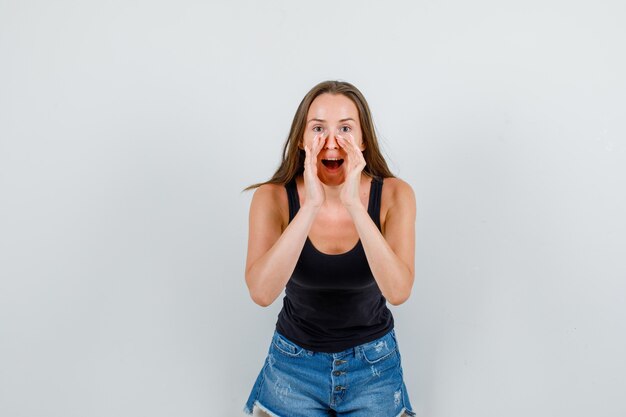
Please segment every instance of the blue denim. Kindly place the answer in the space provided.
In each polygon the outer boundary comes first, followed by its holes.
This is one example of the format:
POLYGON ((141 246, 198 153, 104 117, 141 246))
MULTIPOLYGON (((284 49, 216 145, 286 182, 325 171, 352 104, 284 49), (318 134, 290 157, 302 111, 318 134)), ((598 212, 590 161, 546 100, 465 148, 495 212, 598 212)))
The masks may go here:
POLYGON ((251 414, 255 405, 273 417, 326 417, 330 416, 359 417, 397 417, 405 413, 410 416, 414 416, 403 378, 400 354, 394 329, 381 338, 337 353, 315 352, 302 348, 276 331, 274 332, 266 360, 244 408, 244 413, 251 414))

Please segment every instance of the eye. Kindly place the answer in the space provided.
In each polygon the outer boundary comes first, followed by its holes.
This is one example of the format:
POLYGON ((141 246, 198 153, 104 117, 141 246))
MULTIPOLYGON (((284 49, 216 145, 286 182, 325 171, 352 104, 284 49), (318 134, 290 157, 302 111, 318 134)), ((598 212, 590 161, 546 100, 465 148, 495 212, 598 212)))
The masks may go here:
POLYGON ((323 130, 323 128, 321 126, 317 125, 312 128, 312 130, 317 133, 324 131, 323 130))
POLYGON ((351 127, 346 125, 340 128, 340 131, 343 133, 349 133, 351 131, 351 127))

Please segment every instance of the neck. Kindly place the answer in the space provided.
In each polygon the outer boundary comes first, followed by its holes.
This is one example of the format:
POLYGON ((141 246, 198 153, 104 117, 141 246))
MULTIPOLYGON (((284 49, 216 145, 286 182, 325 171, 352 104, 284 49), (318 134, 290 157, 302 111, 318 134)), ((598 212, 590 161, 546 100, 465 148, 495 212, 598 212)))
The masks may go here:
POLYGON ((325 204, 333 206, 337 205, 341 205, 340 196, 341 191, 343 184, 335 185, 327 185, 323 183, 322 184, 325 194, 325 204))
MULTIPOLYGON (((333 207, 336 206, 342 206, 340 199, 340 195, 344 182, 339 184, 331 185, 326 184, 322 182, 325 194, 325 201, 324 205, 333 207)), ((367 175, 362 173, 361 172, 359 184, 362 186, 364 181, 367 181, 367 175)))

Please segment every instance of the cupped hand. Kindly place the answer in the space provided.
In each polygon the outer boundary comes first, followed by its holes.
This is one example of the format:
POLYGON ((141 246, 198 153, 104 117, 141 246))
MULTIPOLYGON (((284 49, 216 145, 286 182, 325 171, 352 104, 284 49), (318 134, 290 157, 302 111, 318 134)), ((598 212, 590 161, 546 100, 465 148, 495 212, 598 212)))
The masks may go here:
POLYGON ((362 171, 366 165, 366 162, 361 151, 354 138, 351 134, 337 136, 337 143, 343 148, 347 155, 344 163, 346 166, 346 177, 340 195, 340 199, 343 205, 348 209, 356 207, 363 206, 360 197, 360 183, 362 171))
POLYGON ((325 194, 323 186, 318 176, 317 167, 317 157, 325 142, 325 135, 321 134, 317 134, 313 140, 310 149, 306 144, 304 147, 305 152, 304 171, 303 175, 304 179, 305 193, 306 197, 304 203, 312 206, 318 208, 325 202, 325 194))

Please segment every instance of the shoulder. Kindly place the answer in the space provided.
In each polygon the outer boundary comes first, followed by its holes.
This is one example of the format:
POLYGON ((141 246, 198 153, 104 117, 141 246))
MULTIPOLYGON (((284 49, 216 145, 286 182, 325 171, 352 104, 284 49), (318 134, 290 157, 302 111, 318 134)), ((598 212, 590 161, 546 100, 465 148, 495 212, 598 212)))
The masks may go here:
POLYGON ((397 214, 402 213, 404 217, 415 218, 415 196, 412 187, 405 181, 396 177, 383 178, 383 183, 381 199, 381 221, 384 231, 387 220, 393 217, 398 217, 397 214))
POLYGON ((389 208, 396 205, 403 205, 410 204, 415 202, 415 196, 412 187, 402 179, 393 177, 383 179, 382 201, 387 203, 389 208))
POLYGON ((265 199, 270 200, 280 198, 281 193, 284 194, 285 187, 280 184, 266 183, 259 186, 254 192, 254 197, 252 198, 259 199, 265 199))
POLYGON ((289 217, 288 200, 285 186, 281 184, 275 184, 267 183, 258 187, 254 192, 250 208, 251 216, 255 213, 262 212, 265 214, 276 218, 276 220, 280 219, 281 224, 285 227, 289 217))

